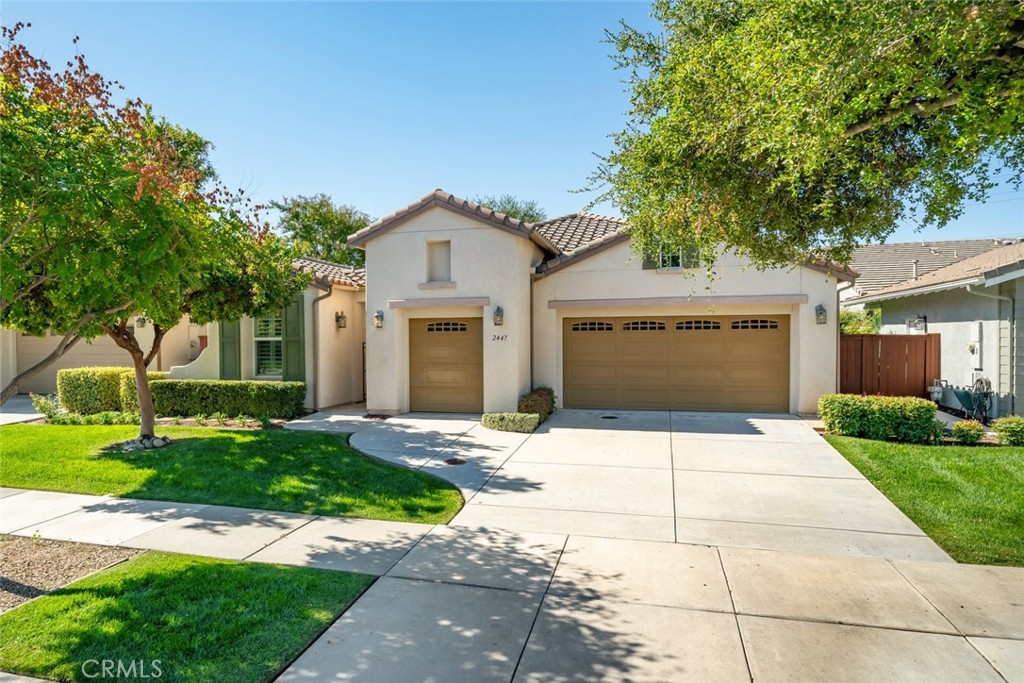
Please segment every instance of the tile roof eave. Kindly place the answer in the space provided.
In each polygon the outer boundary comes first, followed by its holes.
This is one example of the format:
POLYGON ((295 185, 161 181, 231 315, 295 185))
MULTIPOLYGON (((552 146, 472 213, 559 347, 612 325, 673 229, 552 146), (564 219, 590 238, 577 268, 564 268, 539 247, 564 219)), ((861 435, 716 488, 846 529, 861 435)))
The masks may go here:
POLYGON ((440 207, 489 224, 512 234, 533 240, 533 231, 531 224, 495 211, 458 197, 441 189, 437 189, 405 207, 381 218, 350 236, 347 241, 349 247, 362 247, 370 240, 396 227, 431 208, 440 207))
POLYGON ((955 289, 978 284, 984 284, 985 280, 984 275, 952 281, 928 284, 918 287, 908 288, 887 292, 869 294, 857 297, 852 297, 844 301, 844 304, 863 304, 922 295, 955 289))

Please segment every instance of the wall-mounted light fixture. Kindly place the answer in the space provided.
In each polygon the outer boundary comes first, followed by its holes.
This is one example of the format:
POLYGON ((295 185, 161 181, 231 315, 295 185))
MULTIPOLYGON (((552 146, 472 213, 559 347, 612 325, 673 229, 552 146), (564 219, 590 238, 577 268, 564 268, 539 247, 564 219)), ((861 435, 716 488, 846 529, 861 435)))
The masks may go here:
POLYGON ((493 322, 494 326, 503 326, 504 318, 504 312, 502 306, 499 305, 495 307, 493 314, 493 322))
POLYGON ((827 316, 827 311, 823 304, 818 304, 815 309, 816 324, 820 325, 824 325, 828 323, 827 316))
POLYGON ((146 318, 143 316, 139 316, 135 322, 135 328, 144 328, 147 322, 146 318))
POLYGON ((373 326, 378 329, 383 327, 384 318, 384 314, 382 310, 377 310, 373 316, 373 326))
POLYGON ((347 327, 347 318, 343 311, 339 312, 336 312, 335 317, 336 326, 339 330, 347 327))

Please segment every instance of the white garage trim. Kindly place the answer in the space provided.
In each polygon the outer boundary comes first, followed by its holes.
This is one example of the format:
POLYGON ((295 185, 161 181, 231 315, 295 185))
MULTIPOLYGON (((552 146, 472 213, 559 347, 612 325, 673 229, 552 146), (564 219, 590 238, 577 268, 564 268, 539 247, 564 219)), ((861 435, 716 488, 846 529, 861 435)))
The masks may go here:
POLYGON ((388 300, 388 309, 420 308, 452 306, 489 306, 491 301, 490 297, 435 297, 433 298, 418 298, 398 299, 388 300))
POLYGON ((624 298, 616 299, 552 300, 547 304, 550 309, 565 308, 633 307, 646 306, 720 305, 753 304, 809 304, 809 296, 805 294, 786 294, 784 295, 745 295, 723 296, 665 297, 624 298))

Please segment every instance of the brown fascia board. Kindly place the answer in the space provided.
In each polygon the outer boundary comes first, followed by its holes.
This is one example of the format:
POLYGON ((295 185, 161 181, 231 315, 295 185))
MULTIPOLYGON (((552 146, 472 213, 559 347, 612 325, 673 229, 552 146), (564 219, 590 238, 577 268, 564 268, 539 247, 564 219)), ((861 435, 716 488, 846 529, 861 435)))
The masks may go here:
POLYGON ((849 266, 845 266, 834 262, 812 261, 805 261, 795 265, 801 266, 816 271, 824 273, 837 279, 849 282, 853 282, 860 276, 860 272, 849 266))
POLYGON ((544 277, 581 261, 630 239, 629 233, 625 229, 598 239, 570 253, 559 256, 544 263, 539 266, 536 274, 537 278, 544 277))
POLYGON ((349 237, 347 244, 352 247, 362 247, 370 240, 394 228, 434 207, 441 207, 487 224, 517 236, 534 240, 534 232, 527 223, 490 210, 488 214, 479 210, 485 208, 441 190, 435 190, 418 201, 383 218, 349 237), (476 208, 470 209, 466 204, 476 208))

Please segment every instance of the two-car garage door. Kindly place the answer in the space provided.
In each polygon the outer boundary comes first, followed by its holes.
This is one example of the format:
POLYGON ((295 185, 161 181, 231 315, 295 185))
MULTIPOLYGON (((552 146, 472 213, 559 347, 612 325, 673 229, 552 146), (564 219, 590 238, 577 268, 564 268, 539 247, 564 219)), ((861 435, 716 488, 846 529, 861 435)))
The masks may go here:
POLYGON ((563 379, 566 408, 667 409, 725 411, 789 412, 789 315, 748 316, 568 318, 563 321, 563 379))

